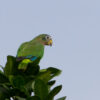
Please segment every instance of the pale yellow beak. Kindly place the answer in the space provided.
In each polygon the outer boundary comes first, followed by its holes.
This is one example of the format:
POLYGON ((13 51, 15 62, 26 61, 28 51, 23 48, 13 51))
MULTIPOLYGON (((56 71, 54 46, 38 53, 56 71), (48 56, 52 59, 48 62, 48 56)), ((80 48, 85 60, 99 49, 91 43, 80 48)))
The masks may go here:
POLYGON ((52 40, 49 40, 48 45, 52 46, 53 42, 52 40))

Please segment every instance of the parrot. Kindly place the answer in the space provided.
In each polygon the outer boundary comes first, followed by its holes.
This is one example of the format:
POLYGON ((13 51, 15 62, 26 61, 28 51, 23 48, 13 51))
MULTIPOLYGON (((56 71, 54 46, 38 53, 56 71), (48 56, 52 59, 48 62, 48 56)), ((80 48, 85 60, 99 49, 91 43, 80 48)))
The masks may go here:
POLYGON ((20 69, 25 70, 27 67, 28 63, 33 62, 37 59, 40 58, 40 60, 41 60, 44 54, 44 49, 46 45, 48 46, 52 46, 52 42, 53 44, 51 36, 47 34, 41 34, 37 36, 31 40, 27 42, 22 43, 18 49, 17 52, 16 60, 18 61, 22 61, 21 62, 18 67, 18 69, 20 69))

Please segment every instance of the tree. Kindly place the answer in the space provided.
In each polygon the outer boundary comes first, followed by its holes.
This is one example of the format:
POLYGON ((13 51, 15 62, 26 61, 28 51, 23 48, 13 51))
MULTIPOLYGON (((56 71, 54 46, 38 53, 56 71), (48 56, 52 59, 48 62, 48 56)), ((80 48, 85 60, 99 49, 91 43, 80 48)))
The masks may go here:
MULTIPOLYGON (((40 69, 40 66, 38 64, 39 58, 33 62, 28 64, 26 70, 19 70, 18 67, 19 63, 20 65, 20 61, 16 61, 16 58, 12 56, 8 56, 7 58, 7 62, 5 67, 4 67, 3 71, 0 71, 0 100, 11 100, 12 97, 13 99, 14 100, 54 100, 54 97, 59 93, 62 88, 62 85, 57 86, 52 89, 50 88, 55 84, 56 80, 53 80, 54 77, 60 75, 61 72, 62 71, 56 68, 50 67, 46 69, 40 69)), ((56 99, 59 100, 65 100, 66 97, 61 97, 63 98, 56 99)))

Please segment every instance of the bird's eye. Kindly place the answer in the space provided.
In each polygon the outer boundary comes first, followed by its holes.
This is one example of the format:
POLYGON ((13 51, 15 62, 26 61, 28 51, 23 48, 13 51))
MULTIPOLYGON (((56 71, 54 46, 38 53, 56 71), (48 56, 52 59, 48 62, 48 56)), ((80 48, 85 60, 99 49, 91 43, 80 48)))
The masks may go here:
POLYGON ((42 40, 46 40, 45 41, 50 39, 52 37, 48 36, 46 36, 42 38, 42 40))
POLYGON ((50 37, 48 36, 47 36, 45 37, 47 41, 50 37))

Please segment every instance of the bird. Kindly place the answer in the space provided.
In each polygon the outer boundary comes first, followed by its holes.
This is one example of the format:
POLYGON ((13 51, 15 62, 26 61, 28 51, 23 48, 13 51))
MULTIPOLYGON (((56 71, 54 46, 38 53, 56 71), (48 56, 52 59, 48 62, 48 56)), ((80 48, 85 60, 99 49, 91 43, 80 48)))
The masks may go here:
POLYGON ((40 58, 40 60, 41 60, 44 54, 45 45, 46 46, 52 46, 53 42, 51 36, 47 34, 41 34, 37 36, 31 40, 27 42, 22 43, 19 48, 18 48, 16 57, 16 61, 21 61, 21 62, 18 67, 18 69, 26 70, 28 63, 33 62, 37 59, 40 58))

